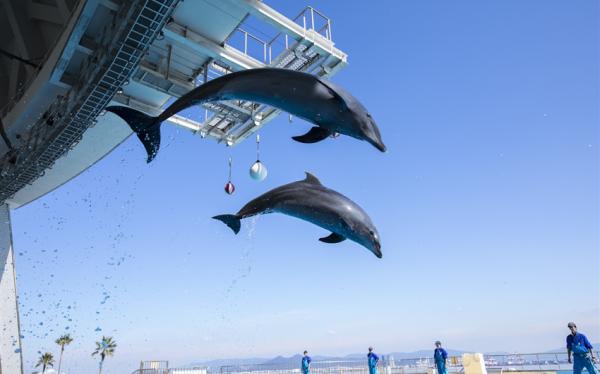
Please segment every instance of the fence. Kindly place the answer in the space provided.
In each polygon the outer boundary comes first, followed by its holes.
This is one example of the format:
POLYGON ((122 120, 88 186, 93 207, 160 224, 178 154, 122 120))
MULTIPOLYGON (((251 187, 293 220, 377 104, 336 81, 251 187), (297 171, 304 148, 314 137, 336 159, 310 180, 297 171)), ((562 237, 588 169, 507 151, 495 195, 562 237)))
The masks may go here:
MULTIPOLYGON (((566 352, 551 353, 484 355, 484 359, 487 371, 493 373, 516 372, 549 372, 572 371, 572 364, 569 364, 566 352)), ((260 364, 249 364, 227 365, 216 368, 184 368, 178 369, 168 368, 168 362, 151 361, 143 362, 140 370, 136 370, 133 374, 301 374, 300 361, 283 360, 285 361, 260 364)), ((379 374, 422 374, 430 372, 434 367, 433 357, 407 358, 396 359, 392 356, 382 355, 378 365, 379 374)), ((366 357, 364 359, 313 361, 311 365, 311 374, 369 374, 366 357)), ((452 356, 448 358, 447 369, 449 373, 455 374, 464 373, 462 356, 452 356)), ((600 357, 597 351, 595 357, 600 357)))
MULTIPOLYGON (((296 45, 296 40, 290 38, 288 34, 281 32, 277 33, 271 40, 267 41, 254 35, 248 31, 242 26, 236 28, 225 43, 241 51, 245 54, 259 61, 269 65, 273 63, 280 54, 296 45)), ((312 31, 329 41, 332 42, 331 24, 331 20, 322 13, 312 7, 306 6, 293 20, 295 23, 303 28, 305 33, 308 31, 312 31)))
MULTIPOLYGON (((488 372, 494 372, 547 371, 572 371, 572 364, 568 364, 567 352, 557 353, 508 354, 500 355, 484 355, 484 360, 488 372)), ((383 356, 378 365, 379 374, 414 374, 427 373, 428 369, 434 368, 433 357, 409 358, 396 359, 390 356, 383 356)), ((219 374, 300 374, 300 361, 292 364, 289 360, 281 363, 273 363, 246 365, 228 365, 220 367, 219 374)), ((311 374, 368 374, 367 360, 365 359, 342 360, 336 361, 312 361, 311 366, 311 374)), ((462 373, 464 370, 461 356, 453 356, 448 358, 447 367, 449 373, 462 373)))

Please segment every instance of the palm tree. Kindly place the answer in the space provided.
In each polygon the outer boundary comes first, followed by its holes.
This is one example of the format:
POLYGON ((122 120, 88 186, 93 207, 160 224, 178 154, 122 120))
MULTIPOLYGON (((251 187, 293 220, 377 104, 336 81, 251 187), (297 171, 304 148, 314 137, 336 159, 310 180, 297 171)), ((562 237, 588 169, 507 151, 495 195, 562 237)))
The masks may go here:
POLYGON ((73 340, 73 338, 68 334, 66 334, 61 336, 54 342, 57 344, 61 347, 61 351, 59 360, 58 373, 60 374, 61 372, 61 367, 64 349, 65 346, 70 344, 73 340))
POLYGON ((43 366, 42 367, 42 374, 44 374, 47 367, 48 366, 53 367, 54 361, 53 355, 51 353, 47 352, 40 357, 40 358, 38 362, 35 367, 43 366))
POLYGON ((114 356, 113 355, 117 346, 116 342, 114 341, 112 337, 107 337, 103 336, 100 342, 96 342, 96 348, 92 355, 93 356, 99 354, 101 358, 99 368, 99 374, 101 374, 103 362, 106 357, 114 356))

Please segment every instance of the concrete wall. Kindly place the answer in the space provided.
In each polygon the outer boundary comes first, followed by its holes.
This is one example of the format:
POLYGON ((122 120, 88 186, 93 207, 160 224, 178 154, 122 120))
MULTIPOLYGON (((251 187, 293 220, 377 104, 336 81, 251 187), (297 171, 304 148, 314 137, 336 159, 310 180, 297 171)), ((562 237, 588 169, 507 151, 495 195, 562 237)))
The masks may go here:
POLYGON ((12 237, 10 219, 10 214, 8 204, 0 205, 0 374, 14 374, 23 373, 19 322, 17 301, 16 296, 16 284, 14 262, 14 255, 12 245, 12 237))

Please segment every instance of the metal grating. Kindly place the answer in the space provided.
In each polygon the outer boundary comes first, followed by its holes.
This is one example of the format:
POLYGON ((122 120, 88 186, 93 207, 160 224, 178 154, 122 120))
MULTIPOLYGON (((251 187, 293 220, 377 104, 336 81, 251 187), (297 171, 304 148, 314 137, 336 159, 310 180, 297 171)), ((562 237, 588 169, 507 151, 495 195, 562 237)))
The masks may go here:
MULTIPOLYGON (((261 128, 269 121, 282 112, 269 106, 256 104, 245 101, 233 101, 231 102, 214 102, 202 104, 204 108, 213 113, 201 125, 203 134, 211 134, 215 128, 222 130, 225 134, 218 141, 224 141, 229 145, 236 145, 261 128), (241 110, 248 110, 249 106, 252 113, 248 115, 241 110)), ((322 56, 315 52, 311 45, 307 45, 300 41, 296 41, 293 45, 289 46, 267 65, 269 66, 314 73, 320 76, 327 76, 327 72, 321 68, 328 56, 322 56)), ((227 73, 222 71, 218 76, 227 73)), ((215 64, 211 64, 212 69, 215 64)))
POLYGON ((58 97, 46 113, 34 126, 24 146, 3 158, 0 178, 0 203, 5 201, 26 185, 43 175, 44 171, 79 141, 86 129, 93 125, 96 117, 104 108, 137 67, 149 46, 156 37, 170 16, 179 0, 145 0, 131 3, 119 12, 116 25, 120 25, 106 43, 108 53, 100 49, 82 65, 82 75, 67 97, 58 97), (111 48, 116 45, 120 47, 111 48))

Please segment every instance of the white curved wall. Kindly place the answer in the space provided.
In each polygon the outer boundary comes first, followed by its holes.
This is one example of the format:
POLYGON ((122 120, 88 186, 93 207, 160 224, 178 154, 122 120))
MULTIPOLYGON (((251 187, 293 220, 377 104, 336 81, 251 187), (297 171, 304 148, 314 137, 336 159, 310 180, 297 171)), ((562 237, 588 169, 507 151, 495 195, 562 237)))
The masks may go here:
POLYGON ((110 112, 99 118, 96 125, 86 130, 81 140, 75 147, 60 158, 56 162, 43 176, 23 188, 7 201, 11 208, 17 208, 30 202, 55 189, 73 178, 101 159, 128 137, 132 132, 129 127, 118 117, 110 112))

